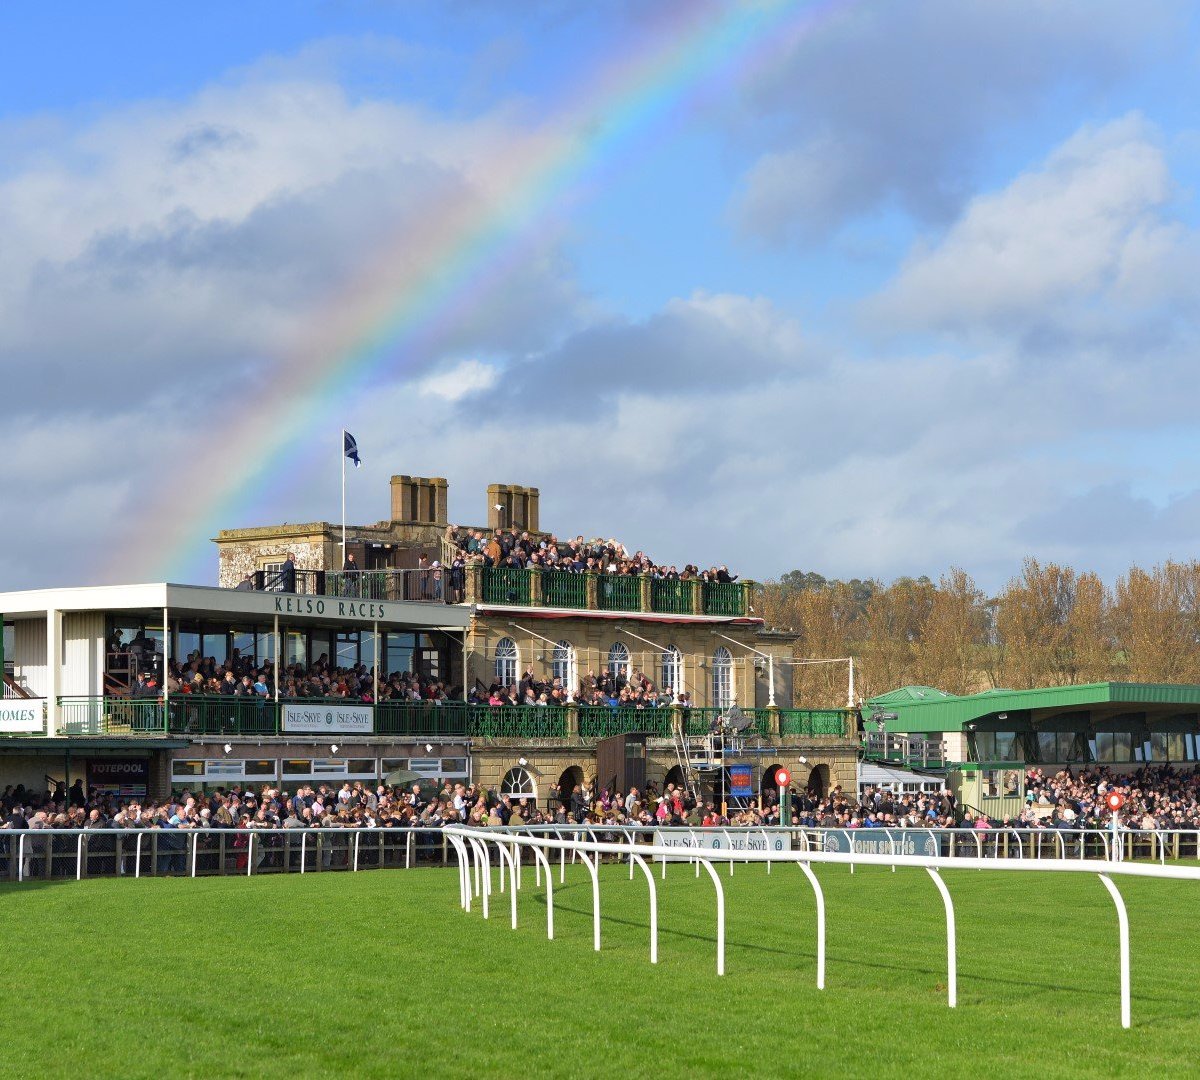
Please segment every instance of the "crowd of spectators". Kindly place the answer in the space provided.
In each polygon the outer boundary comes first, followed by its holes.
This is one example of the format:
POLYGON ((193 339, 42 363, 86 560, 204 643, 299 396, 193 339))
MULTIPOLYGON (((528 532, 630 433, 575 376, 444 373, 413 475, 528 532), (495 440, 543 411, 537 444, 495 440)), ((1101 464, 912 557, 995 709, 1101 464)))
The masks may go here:
POLYGON ((452 594, 457 582, 465 581, 464 568, 469 564, 516 569, 539 568, 581 573, 587 572, 631 576, 646 575, 668 581, 698 580, 730 584, 738 579, 724 565, 703 570, 695 565, 685 565, 681 571, 677 566, 657 563, 641 550, 631 552, 620 540, 597 538, 585 541, 583 534, 563 542, 553 535, 533 536, 528 532, 511 529, 497 529, 489 533, 481 529, 469 530, 450 525, 446 534, 448 545, 456 554, 449 568, 452 594))
POLYGON ((651 709, 670 706, 691 708, 690 694, 683 692, 676 701, 672 687, 658 687, 650 677, 637 668, 630 668, 628 676, 605 669, 598 674, 592 669, 582 676, 577 687, 566 686, 561 678, 556 676, 546 680, 538 679, 531 668, 527 668, 516 685, 507 685, 495 680, 490 686, 476 685, 468 693, 468 702, 472 704, 498 706, 563 706, 573 704, 628 709, 651 709))
POLYGON ((1112 813, 1104 801, 1111 791, 1119 791, 1126 799, 1119 816, 1125 827, 1139 829, 1200 829, 1200 767, 1180 769, 1170 765, 1143 766, 1132 772, 1118 772, 1104 766, 1094 766, 1076 770, 1066 769, 1048 776, 1041 768, 1029 769, 1026 775, 1026 808, 1014 824, 1027 827, 1102 828, 1111 824, 1112 813))

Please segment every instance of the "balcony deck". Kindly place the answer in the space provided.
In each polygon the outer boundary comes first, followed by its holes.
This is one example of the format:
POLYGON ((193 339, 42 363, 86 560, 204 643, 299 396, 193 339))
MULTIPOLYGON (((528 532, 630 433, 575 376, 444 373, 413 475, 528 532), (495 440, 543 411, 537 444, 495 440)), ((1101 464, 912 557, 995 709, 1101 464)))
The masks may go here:
POLYGON ((315 570, 295 570, 294 579, 284 580, 282 573, 258 571, 253 579, 256 590, 359 600, 543 608, 563 610, 636 613, 717 618, 746 618, 749 614, 749 596, 754 583, 747 580, 729 583, 658 579, 647 575, 635 576, 535 569, 515 569, 472 565, 465 568, 461 586, 452 586, 448 569, 371 570, 342 572, 315 570))

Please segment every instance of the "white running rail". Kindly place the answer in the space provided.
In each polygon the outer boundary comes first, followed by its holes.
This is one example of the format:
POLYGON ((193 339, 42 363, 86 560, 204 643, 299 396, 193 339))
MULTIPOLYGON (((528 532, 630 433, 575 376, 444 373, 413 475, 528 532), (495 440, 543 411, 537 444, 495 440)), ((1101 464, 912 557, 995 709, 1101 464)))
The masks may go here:
POLYGON ((644 858, 661 857, 664 878, 667 859, 693 861, 698 876, 702 865, 712 880, 716 895, 717 974, 725 974, 725 893, 714 863, 743 863, 794 863, 806 876, 813 887, 817 920, 817 987, 825 989, 825 902, 811 863, 908 867, 927 870, 942 898, 946 914, 948 1006, 957 1006, 956 924, 953 901, 941 870, 985 870, 1001 872, 1096 874, 1113 899, 1118 919, 1120 963, 1119 977, 1121 1025, 1131 1027, 1129 929, 1125 903, 1112 878, 1118 876, 1200 881, 1200 867, 1170 866, 1112 861, 1084 861, 1069 859, 996 859, 890 854, 846 853, 811 849, 797 850, 738 851, 695 849, 683 852, 677 847, 605 842, 451 825, 444 830, 456 854, 460 887, 460 906, 469 913, 473 895, 481 898, 484 917, 488 918, 492 876, 491 848, 496 848, 502 892, 507 868, 512 928, 517 929, 521 848, 532 850, 539 884, 544 870, 546 885, 547 937, 553 939, 553 890, 548 852, 560 853, 560 881, 567 855, 584 863, 591 878, 594 950, 601 949, 599 861, 606 854, 641 866, 650 890, 650 958, 657 963, 657 887, 644 858))

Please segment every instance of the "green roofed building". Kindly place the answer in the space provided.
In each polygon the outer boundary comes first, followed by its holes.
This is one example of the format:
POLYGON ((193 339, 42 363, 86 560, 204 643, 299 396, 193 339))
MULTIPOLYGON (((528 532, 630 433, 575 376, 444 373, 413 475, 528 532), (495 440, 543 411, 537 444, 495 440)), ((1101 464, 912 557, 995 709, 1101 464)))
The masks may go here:
POLYGON ((1057 767, 1099 764, 1134 767, 1148 763, 1195 764, 1200 758, 1200 686, 1110 682, 1019 690, 997 689, 960 697, 931 687, 907 686, 870 699, 864 712, 869 756, 886 756, 888 760, 923 758, 929 763, 940 753, 945 764, 1012 762, 1057 767))

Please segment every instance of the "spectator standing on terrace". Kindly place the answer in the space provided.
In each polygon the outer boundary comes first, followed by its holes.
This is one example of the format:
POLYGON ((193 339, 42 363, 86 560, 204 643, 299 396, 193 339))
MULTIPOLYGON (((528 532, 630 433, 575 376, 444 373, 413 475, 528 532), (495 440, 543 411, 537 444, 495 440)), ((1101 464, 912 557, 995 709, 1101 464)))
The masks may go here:
POLYGON ((358 596, 361 582, 359 575, 361 569, 353 552, 348 552, 345 557, 342 569, 344 576, 344 590, 346 596, 358 596))
POLYGON ((295 593, 296 589, 296 569, 294 553, 288 552, 279 574, 280 586, 282 591, 295 593))

